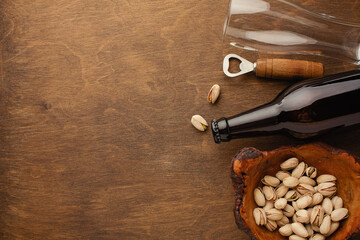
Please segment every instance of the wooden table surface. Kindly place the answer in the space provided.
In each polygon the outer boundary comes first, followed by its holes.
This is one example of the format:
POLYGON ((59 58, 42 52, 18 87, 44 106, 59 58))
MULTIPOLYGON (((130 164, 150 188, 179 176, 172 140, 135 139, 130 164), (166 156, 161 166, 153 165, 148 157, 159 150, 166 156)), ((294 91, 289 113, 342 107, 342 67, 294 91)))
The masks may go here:
MULTIPOLYGON (((244 139, 215 145, 210 130, 202 134, 190 125, 190 117, 199 113, 208 120, 232 115, 271 101, 289 82, 258 79, 251 74, 235 79, 226 78, 222 72, 222 59, 227 52, 240 52, 222 44, 222 30, 228 4, 228 0, 163 0, 146 1, 134 0, 61 0, 57 1, 37 0, 1 0, 0 5, 0 76, 0 239, 249 239, 236 227, 233 216, 234 198, 229 172, 230 162, 234 154, 243 147, 252 146, 262 150, 268 150, 290 144, 300 144, 304 142, 284 136, 276 136, 244 139), (206 97, 209 88, 216 82, 222 87, 222 95, 215 105, 207 104, 206 97)), ((321 11, 326 11, 360 23, 360 1, 334 1, 324 6, 325 1, 297 1, 321 11), (336 4, 344 4, 340 9, 336 4)), ((360 130, 321 137, 317 139, 333 146, 346 149, 356 154, 360 153, 359 136, 360 130)), ((330 74, 355 67, 325 58, 324 63, 335 67, 327 68, 325 73, 330 74)), ((258 55, 243 53, 254 60, 258 55)))

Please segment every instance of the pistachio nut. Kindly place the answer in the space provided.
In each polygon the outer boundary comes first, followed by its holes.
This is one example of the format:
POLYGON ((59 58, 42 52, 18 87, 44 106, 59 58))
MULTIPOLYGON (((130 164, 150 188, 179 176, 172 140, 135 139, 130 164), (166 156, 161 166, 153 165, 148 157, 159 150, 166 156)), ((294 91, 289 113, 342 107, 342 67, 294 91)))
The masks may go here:
POLYGON ((318 184, 326 182, 336 182, 336 177, 332 175, 328 174, 323 174, 319 176, 318 176, 316 180, 318 184))
POLYGON ((291 226, 293 232, 297 235, 304 238, 308 237, 308 233, 306 229, 302 223, 296 222, 298 223, 292 223, 291 226))
POLYGON ((313 186, 317 185, 316 184, 315 180, 314 180, 311 178, 307 176, 303 176, 299 178, 299 183, 301 184, 305 184, 313 186))
POLYGON ((308 166, 305 162, 301 162, 301 164, 300 162, 294 170, 293 170, 291 175, 294 177, 299 179, 302 175, 304 175, 306 170, 308 166))
POLYGON ((284 198, 280 198, 276 200, 274 204, 275 208, 280 210, 284 208, 285 208, 285 207, 287 204, 287 200, 284 198))
POLYGON ((263 192, 265 196, 266 200, 271 201, 271 200, 275 200, 277 198, 275 192, 273 188, 269 186, 264 186, 263 188, 263 192))
POLYGON ((295 213, 292 218, 292 222, 294 223, 298 222, 296 218, 296 217, 295 213))
POLYGON ((341 197, 335 196, 334 196, 331 201, 332 201, 333 207, 334 209, 338 209, 343 207, 343 201, 341 197))
POLYGON ((312 208, 308 208, 307 210, 310 218, 310 215, 311 217, 312 208))
POLYGON ((270 209, 274 208, 274 201, 266 201, 265 206, 263 208, 265 211, 270 209))
POLYGON ((289 188, 284 185, 285 184, 281 184, 275 189, 275 193, 278 198, 282 198, 287 193, 289 188))
POLYGON ((254 190, 254 199, 256 203, 258 206, 263 207, 265 206, 266 200, 262 190, 263 189, 259 187, 254 190))
POLYGON ((296 187, 299 183, 299 182, 298 178, 291 176, 289 177, 287 177, 283 179, 283 184, 287 187, 292 188, 296 187))
POLYGON ((312 236, 314 234, 314 230, 312 229, 310 224, 306 224, 305 227, 308 232, 308 236, 312 236))
POLYGON ((292 205, 295 211, 299 211, 300 210, 297 206, 297 205, 296 201, 292 201, 292 205))
POLYGON ((202 116, 198 115, 194 115, 193 117, 192 115, 191 121, 192 125, 198 130, 201 131, 205 131, 207 129, 208 125, 208 124, 204 118, 202 116))
POLYGON ((278 171, 275 176, 280 180, 282 181, 285 177, 288 177, 292 175, 287 171, 281 171, 283 170, 279 171, 278 171))
POLYGON ((311 205, 312 201, 312 197, 307 195, 305 195, 301 197, 297 200, 296 204, 299 209, 303 209, 311 205))
POLYGON ((256 208, 253 210, 254 220, 255 218, 255 223, 260 226, 265 225, 267 221, 267 219, 266 214, 264 210, 260 208, 256 208))
POLYGON ((323 200, 323 195, 320 193, 315 193, 312 197, 312 202, 311 206, 314 206, 320 204, 323 200))
POLYGON ((339 222, 331 222, 331 224, 329 232, 326 234, 325 233, 325 237, 328 237, 334 233, 338 228, 340 224, 339 222))
POLYGON ((282 210, 284 215, 287 217, 292 217, 294 215, 295 211, 293 207, 291 205, 287 204, 283 210, 282 210))
POLYGON ((348 213, 348 209, 346 208, 337 208, 339 209, 335 209, 331 214, 331 220, 335 222, 341 221, 342 220, 348 217, 349 216, 348 213))
POLYGON ((333 209, 333 205, 330 199, 330 197, 329 199, 328 197, 324 199, 322 203, 322 207, 324 208, 324 212, 329 215, 332 213, 333 209))
POLYGON ((270 231, 274 231, 277 227, 277 226, 276 222, 271 220, 267 220, 267 224, 266 222, 265 227, 270 231))
POLYGON ((207 99, 208 102, 214 104, 218 98, 220 94, 220 86, 218 84, 214 84, 211 88, 208 94, 207 99))
POLYGON ((278 209, 272 208, 274 209, 266 210, 266 212, 265 210, 266 216, 268 220, 277 221, 281 219, 282 219, 283 215, 284 215, 282 211, 278 209))
POLYGON ((327 234, 330 230, 331 223, 331 219, 330 215, 326 215, 323 220, 320 226, 320 233, 324 235, 327 234))
POLYGON ((325 240, 325 236, 324 236, 320 234, 316 234, 312 236, 308 239, 311 240, 325 240))
POLYGON ((336 193, 337 189, 336 184, 333 182, 322 182, 324 183, 320 183, 317 188, 317 191, 323 195, 324 197, 328 197, 332 196, 336 193))
POLYGON ((308 211, 304 209, 301 209, 296 212, 294 216, 295 216, 297 222, 304 223, 309 223, 310 219, 310 217, 308 211))
POLYGON ((311 228, 316 232, 320 232, 319 226, 317 226, 313 224, 311 224, 311 228))
POLYGON ((287 199, 287 201, 294 201, 298 199, 300 195, 297 191, 293 190, 288 191, 285 195, 285 199, 287 199))
POLYGON ((308 184, 301 183, 296 187, 298 188, 296 188, 299 193, 303 195, 309 193, 312 195, 313 194, 316 192, 314 188, 313 186, 312 188, 312 186, 308 184))
POLYGON ((276 221, 277 225, 280 227, 281 227, 289 223, 290 222, 288 218, 284 215, 280 220, 276 221))
POLYGON ((311 178, 315 178, 317 175, 317 169, 314 167, 308 167, 305 172, 306 172, 306 175, 311 178))
POLYGON ((292 235, 293 231, 292 232, 291 224, 287 224, 279 228, 279 233, 283 236, 287 236, 285 237, 292 235))
POLYGON ((280 184, 280 180, 277 178, 272 176, 266 175, 261 181, 264 185, 273 186, 271 187, 276 187, 280 184))
MULTIPOLYGON (((317 205, 312 209, 310 217, 310 223, 314 225, 319 227, 321 224, 323 220, 324 216, 324 210, 322 206, 321 205, 317 205)), ((316 231, 314 228, 313 229, 316 231)))
POLYGON ((307 239, 296 235, 291 235, 289 238, 289 240, 305 240, 307 239))
POLYGON ((293 169, 297 166, 299 162, 297 158, 293 157, 292 157, 280 164, 280 168, 283 170, 289 170, 293 169))

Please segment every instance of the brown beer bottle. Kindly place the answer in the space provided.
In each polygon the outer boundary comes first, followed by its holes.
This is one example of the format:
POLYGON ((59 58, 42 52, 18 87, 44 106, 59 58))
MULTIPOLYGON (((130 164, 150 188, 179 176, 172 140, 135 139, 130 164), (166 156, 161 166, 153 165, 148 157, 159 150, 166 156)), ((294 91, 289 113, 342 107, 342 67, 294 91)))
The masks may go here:
POLYGON ((270 135, 280 133, 286 133, 298 138, 307 138, 316 136, 333 130, 356 125, 360 123, 360 70, 355 70, 324 77, 298 82, 292 85, 280 93, 272 102, 228 118, 222 118, 218 120, 213 120, 211 124, 214 139, 216 143, 238 138, 270 135))

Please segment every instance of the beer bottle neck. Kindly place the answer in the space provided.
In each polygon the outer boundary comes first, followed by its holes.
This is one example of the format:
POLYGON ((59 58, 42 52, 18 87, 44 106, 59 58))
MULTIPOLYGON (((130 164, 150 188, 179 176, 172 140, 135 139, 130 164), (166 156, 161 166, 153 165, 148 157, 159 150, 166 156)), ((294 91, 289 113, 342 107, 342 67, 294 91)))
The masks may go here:
POLYGON ((279 122, 278 117, 281 112, 280 106, 275 103, 269 103, 271 104, 264 105, 249 111, 234 116, 230 118, 222 118, 217 121, 213 120, 211 125, 215 142, 217 143, 229 141, 232 139, 246 137, 252 137, 268 135, 280 130, 279 122))

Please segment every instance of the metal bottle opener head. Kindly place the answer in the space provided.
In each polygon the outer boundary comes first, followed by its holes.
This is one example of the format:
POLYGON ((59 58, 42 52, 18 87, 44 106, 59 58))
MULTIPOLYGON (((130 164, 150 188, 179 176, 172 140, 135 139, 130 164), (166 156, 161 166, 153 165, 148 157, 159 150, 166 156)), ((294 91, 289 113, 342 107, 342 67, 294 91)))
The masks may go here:
POLYGON ((255 65, 255 64, 235 54, 229 54, 224 58, 223 63, 223 71, 227 77, 236 77, 245 74, 254 70, 256 66, 255 65), (239 66, 240 70, 239 72, 235 73, 233 73, 229 72, 230 59, 232 58, 237 59, 241 62, 239 66))

